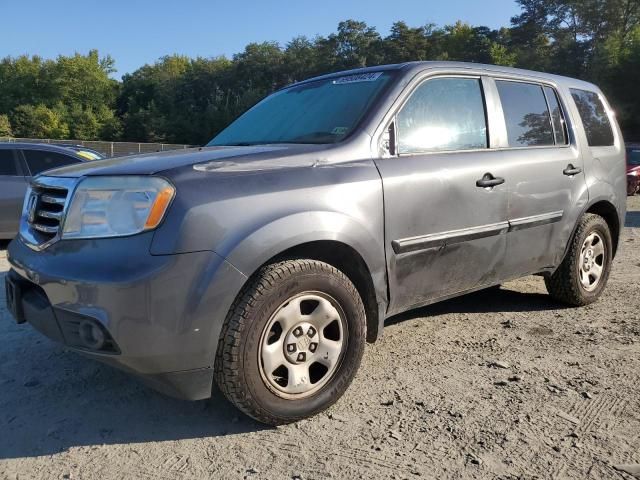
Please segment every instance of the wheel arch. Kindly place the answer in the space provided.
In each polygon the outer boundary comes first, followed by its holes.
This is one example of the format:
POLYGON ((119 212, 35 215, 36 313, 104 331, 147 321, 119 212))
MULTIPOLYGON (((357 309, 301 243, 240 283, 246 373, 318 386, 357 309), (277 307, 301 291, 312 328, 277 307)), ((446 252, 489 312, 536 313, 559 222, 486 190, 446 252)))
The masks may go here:
POLYGON ((618 211, 614 205, 608 200, 599 200, 590 204, 583 213, 592 213, 601 216, 606 222, 612 235, 613 258, 616 255, 620 236, 620 230, 621 228, 618 211))
POLYGON ((592 200, 584 207, 577 219, 564 251, 561 261, 566 257, 573 238, 581 220, 584 215, 590 213, 601 216, 606 221, 611 233, 613 250, 612 254, 614 258, 617 251, 621 231, 620 214, 618 210, 610 199, 605 197, 601 197, 592 200))
POLYGON ((251 281, 260 269, 267 264, 286 259, 305 258, 326 262, 342 271, 353 282, 361 296, 367 313, 367 342, 374 342, 381 333, 388 301, 387 286, 387 278, 382 231, 378 238, 369 230, 351 217, 333 212, 305 212, 278 219, 261 227, 247 236, 227 253, 219 252, 251 281))
POLYGON ((371 273, 366 263, 357 250, 345 243, 334 240, 318 240, 294 246, 278 254, 267 261, 264 265, 275 262, 288 259, 310 259, 320 261, 331 265, 344 273, 351 281, 358 291, 365 307, 367 326, 367 341, 371 343, 375 342, 381 333, 382 324, 380 316, 384 311, 380 309, 371 273))

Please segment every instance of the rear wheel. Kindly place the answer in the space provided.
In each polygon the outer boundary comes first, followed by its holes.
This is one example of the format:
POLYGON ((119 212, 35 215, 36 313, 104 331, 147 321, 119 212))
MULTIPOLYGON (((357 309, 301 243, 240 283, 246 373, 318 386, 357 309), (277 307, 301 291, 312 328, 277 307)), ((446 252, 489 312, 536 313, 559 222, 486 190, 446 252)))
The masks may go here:
POLYGON ((352 380, 359 366, 364 349, 366 330, 364 306, 354 285, 342 272, 325 263, 312 260, 290 260, 269 265, 261 269, 243 290, 228 314, 218 346, 215 369, 217 383, 227 398, 242 411, 261 422, 273 425, 288 423, 311 416, 327 408, 341 396, 352 380))
POLYGON ((606 286, 610 271, 612 259, 612 242, 610 230, 606 222, 602 217, 592 214, 585 214, 581 220, 572 240, 565 258, 559 268, 549 277, 545 278, 546 287, 550 295, 556 299, 574 306, 586 305, 597 300, 606 286))

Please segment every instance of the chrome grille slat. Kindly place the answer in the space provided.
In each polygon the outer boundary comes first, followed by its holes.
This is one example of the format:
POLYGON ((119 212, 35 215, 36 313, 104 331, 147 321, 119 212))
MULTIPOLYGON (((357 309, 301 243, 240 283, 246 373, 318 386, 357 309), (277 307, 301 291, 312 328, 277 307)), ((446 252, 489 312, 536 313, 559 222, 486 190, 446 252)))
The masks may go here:
POLYGON ((62 198, 58 197, 54 197, 50 195, 49 195, 44 194, 40 196, 40 201, 46 203, 64 206, 66 201, 66 196, 62 198))
POLYGON ((43 233, 50 234, 55 234, 59 231, 59 226, 47 226, 35 223, 31 223, 32 227, 37 230, 43 233))
POLYGON ((36 211, 36 215, 41 217, 44 218, 56 220, 59 222, 60 221, 62 216, 62 212, 56 212, 40 209, 36 211))

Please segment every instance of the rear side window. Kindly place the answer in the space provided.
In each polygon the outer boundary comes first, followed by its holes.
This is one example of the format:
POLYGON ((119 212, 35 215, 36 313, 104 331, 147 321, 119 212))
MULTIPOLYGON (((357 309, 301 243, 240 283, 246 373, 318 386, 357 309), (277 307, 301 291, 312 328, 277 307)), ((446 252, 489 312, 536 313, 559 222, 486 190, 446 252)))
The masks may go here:
POLYGON ((16 162, 15 162, 13 150, 7 149, 0 149, 0 176, 16 176, 18 175, 16 162))
POLYGON ((597 93, 593 92, 576 89, 571 89, 571 93, 580 115, 586 134, 589 146, 595 147, 600 146, 611 146, 615 143, 611 124, 603 104, 597 93))
POLYGON ((566 145, 568 142, 568 138, 566 125, 563 113, 556 93, 553 88, 545 86, 543 87, 551 115, 552 124, 554 135, 556 145, 566 145))
POLYGON ((534 84, 499 80, 495 80, 504 113, 508 137, 509 147, 542 146, 554 145, 554 134, 549 111, 542 86, 534 84))
POLYGON ((448 151, 487 148, 487 128, 483 95, 479 79, 467 78, 436 78, 425 82, 416 89, 398 114, 397 123, 398 153, 405 154, 438 151, 448 151))
POLYGON ((27 164, 32 175, 36 175, 46 170, 81 162, 73 157, 54 152, 42 150, 24 150, 27 164))

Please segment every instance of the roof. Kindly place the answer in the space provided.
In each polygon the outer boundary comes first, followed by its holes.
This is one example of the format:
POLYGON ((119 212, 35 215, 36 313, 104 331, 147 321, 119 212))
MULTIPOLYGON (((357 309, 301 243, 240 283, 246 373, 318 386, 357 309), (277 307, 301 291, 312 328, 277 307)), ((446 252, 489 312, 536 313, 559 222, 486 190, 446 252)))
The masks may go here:
POLYGON ((484 70, 491 72, 540 78, 559 83, 571 85, 573 87, 579 87, 598 90, 598 87, 590 83, 581 80, 554 74, 503 66, 468 62, 438 61, 418 61, 368 67, 336 72, 311 78, 295 84, 295 85, 347 75, 352 75, 384 71, 402 71, 409 74, 432 69, 463 69, 484 70))
POLYGON ((0 148, 25 149, 35 149, 51 151, 67 154, 77 155, 75 149, 62 146, 45 143, 31 142, 0 142, 0 148))

